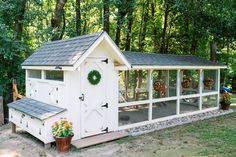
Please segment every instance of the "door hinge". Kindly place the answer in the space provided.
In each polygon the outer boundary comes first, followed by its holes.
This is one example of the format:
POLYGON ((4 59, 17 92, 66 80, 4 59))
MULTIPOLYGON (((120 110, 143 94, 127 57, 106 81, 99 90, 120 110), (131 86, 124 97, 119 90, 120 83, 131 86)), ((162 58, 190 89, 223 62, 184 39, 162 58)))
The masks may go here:
POLYGON ((84 101, 84 94, 81 94, 82 95, 78 98, 82 101, 84 101))
POLYGON ((108 130, 108 127, 104 128, 106 129, 101 130, 102 132, 106 132, 107 134, 108 130))
POLYGON ((108 58, 105 59, 101 61, 104 62, 107 64, 108 64, 108 58))
POLYGON ((101 107, 105 107, 108 108, 108 103, 106 103, 106 104, 101 106, 101 107))

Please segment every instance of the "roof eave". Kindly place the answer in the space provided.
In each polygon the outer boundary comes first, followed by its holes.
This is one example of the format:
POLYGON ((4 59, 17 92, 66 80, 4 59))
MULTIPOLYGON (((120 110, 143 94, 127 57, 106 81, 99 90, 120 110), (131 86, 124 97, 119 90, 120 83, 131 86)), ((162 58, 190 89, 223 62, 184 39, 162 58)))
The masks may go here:
POLYGON ((177 69, 225 69, 228 67, 223 65, 221 66, 205 66, 207 65, 203 66, 182 66, 176 65, 172 66, 168 65, 164 66, 163 64, 163 66, 157 65, 132 65, 132 69, 171 69, 169 70, 174 69, 172 70, 177 69))
POLYGON ((76 71, 74 70, 79 69, 71 65, 22 65, 22 69, 37 70, 55 70, 70 71, 76 71))

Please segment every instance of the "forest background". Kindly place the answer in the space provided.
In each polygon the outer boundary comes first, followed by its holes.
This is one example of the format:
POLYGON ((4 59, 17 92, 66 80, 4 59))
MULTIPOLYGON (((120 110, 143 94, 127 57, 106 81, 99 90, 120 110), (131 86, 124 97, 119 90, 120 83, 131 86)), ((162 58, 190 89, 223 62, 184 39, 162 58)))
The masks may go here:
POLYGON ((3 95, 5 103, 12 101, 12 80, 16 78, 21 93, 24 93, 25 72, 21 68, 21 63, 40 46, 44 43, 49 41, 65 39, 81 35, 88 34, 104 30, 109 34, 121 50, 132 51, 151 52, 169 54, 190 54, 206 58, 215 62, 220 62, 228 65, 228 69, 221 72, 221 77, 223 82, 229 83, 231 78, 236 75, 236 8, 236 0, 0 0, 0 95, 3 95))

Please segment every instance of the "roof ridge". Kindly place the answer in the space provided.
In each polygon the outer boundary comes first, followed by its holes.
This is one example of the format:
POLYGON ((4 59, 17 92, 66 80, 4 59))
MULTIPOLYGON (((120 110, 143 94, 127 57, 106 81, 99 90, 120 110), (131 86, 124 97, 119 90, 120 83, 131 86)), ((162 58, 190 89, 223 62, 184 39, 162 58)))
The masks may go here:
POLYGON ((74 40, 79 38, 86 37, 86 38, 89 37, 97 35, 101 36, 100 35, 105 31, 102 31, 94 33, 90 34, 87 34, 74 37, 66 39, 52 41, 50 41, 47 42, 43 45, 55 43, 66 42, 74 40))
MULTIPOLYGON (((101 31, 99 35, 97 37, 87 48, 87 49, 85 49, 83 54, 82 55, 87 52, 87 50, 98 40, 105 31, 101 31)), ((76 62, 75 60, 73 64, 77 62, 78 61, 80 57, 79 56, 76 60, 76 62)), ((77 51, 76 54, 78 53, 77 51)))
POLYGON ((147 52, 143 51, 145 52, 135 51, 121 51, 124 53, 135 53, 142 54, 155 55, 167 55, 180 56, 194 56, 196 55, 185 54, 187 55, 179 54, 167 54, 159 53, 151 52, 147 52))

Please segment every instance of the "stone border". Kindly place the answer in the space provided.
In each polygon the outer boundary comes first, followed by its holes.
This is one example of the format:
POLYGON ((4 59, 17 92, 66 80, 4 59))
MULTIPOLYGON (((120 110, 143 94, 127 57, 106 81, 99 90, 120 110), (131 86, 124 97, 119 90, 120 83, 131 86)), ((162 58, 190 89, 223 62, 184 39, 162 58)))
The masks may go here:
POLYGON ((132 128, 121 131, 122 132, 128 133, 129 135, 134 136, 143 134, 166 128, 167 128, 184 124, 190 123, 195 121, 207 119, 227 114, 234 112, 232 109, 231 109, 227 111, 220 110, 216 109, 218 110, 209 111, 202 113, 195 114, 193 115, 189 115, 181 117, 174 118, 166 120, 160 121, 153 123, 145 125, 132 128))

